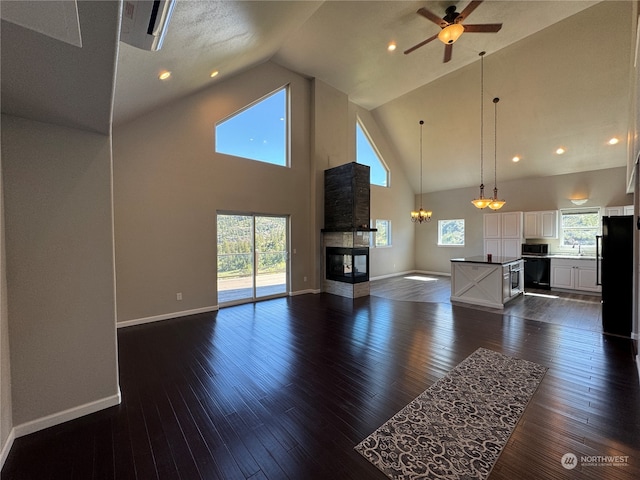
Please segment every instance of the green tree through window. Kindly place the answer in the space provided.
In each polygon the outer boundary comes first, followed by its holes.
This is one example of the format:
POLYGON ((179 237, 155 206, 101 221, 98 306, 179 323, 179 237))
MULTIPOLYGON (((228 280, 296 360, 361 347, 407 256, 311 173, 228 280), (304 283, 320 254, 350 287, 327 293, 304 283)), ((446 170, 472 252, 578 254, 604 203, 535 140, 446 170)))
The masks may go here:
POLYGON ((600 235, 601 226, 600 213, 598 208, 593 209, 573 209, 561 210, 561 220, 562 240, 561 245, 567 247, 572 247, 576 245, 587 246, 595 246, 596 240, 596 235, 600 235))
POLYGON ((387 220, 376 219, 375 223, 375 227, 377 231, 375 234, 375 246, 380 247, 391 246, 391 221, 387 220))
POLYGON ((449 246, 464 246, 464 219, 457 219, 453 220, 438 220, 438 245, 449 246))

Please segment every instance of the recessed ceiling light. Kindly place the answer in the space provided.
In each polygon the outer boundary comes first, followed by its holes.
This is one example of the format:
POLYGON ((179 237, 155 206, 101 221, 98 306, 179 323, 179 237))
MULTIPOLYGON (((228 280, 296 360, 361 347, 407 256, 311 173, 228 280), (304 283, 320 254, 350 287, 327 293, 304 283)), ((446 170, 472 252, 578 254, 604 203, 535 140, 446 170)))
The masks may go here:
POLYGON ((171 76, 171 72, 169 71, 164 71, 160 73, 158 77, 161 80, 166 80, 171 76))
POLYGON ((215 70, 210 73, 210 77, 212 78, 216 77, 219 73, 219 71, 217 70, 215 70))
POLYGON ((519 156, 515 156, 512 158, 512 162, 516 163, 520 161, 521 158, 519 156))
POLYGON ((608 142, 609 145, 615 145, 619 143, 619 139, 615 137, 612 137, 608 142))
POLYGON ((396 43, 394 42, 390 42, 388 45, 387 50, 391 52, 394 51, 397 47, 396 43))
POLYGON ((562 147, 558 148, 555 152, 556 154, 561 155, 565 153, 567 151, 562 147))

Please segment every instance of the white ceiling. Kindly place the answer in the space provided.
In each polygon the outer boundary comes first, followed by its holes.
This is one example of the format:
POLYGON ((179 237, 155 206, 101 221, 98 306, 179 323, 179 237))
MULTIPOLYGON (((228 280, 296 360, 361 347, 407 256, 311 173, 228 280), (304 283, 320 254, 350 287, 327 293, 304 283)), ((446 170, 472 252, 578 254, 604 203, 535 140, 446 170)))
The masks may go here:
MULTIPOLYGON (((221 81, 268 60, 312 78, 317 78, 347 94, 351 101, 373 112, 418 192, 419 151, 419 119, 425 119, 425 192, 479 183, 480 124, 479 52, 485 49, 485 161, 493 162, 493 96, 500 96, 498 134, 499 151, 498 170, 500 179, 548 175, 627 165, 625 139, 629 117, 629 79, 634 38, 631 1, 485 1, 463 23, 503 23, 502 31, 492 34, 466 32, 454 45, 452 61, 442 64, 444 45, 436 40, 406 56, 401 52, 437 32, 439 27, 415 12, 422 6, 441 16, 450 4, 463 11, 469 0, 429 1, 224 1, 178 0, 162 50, 155 52, 143 51, 119 42, 113 120, 116 126, 170 101, 221 81), (611 135, 620 135, 623 141, 616 147, 603 146, 611 135), (156 77, 161 70, 173 71, 170 81, 162 83, 156 77), (569 150, 562 158, 549 153, 562 143, 569 150), (390 41, 395 41, 399 48, 391 54, 385 48, 390 41), (509 160, 516 152, 524 158, 516 165, 509 160), (220 75, 212 80, 208 73, 219 69, 220 75)), ((83 49, 102 60, 77 62, 78 52, 61 48, 54 40, 2 21, 2 112, 53 122, 58 109, 63 124, 85 123, 86 128, 104 132, 104 91, 111 92, 95 74, 108 71, 109 52, 100 53, 98 37, 93 45, 89 31, 100 30, 102 41, 109 41, 114 23, 112 10, 95 6, 106 2, 79 2, 83 49), (84 89, 93 84, 94 91, 77 98, 67 98, 79 85, 84 89), (36 74, 48 62, 54 78, 36 74)), ((494 171, 486 165, 488 185, 494 171)))

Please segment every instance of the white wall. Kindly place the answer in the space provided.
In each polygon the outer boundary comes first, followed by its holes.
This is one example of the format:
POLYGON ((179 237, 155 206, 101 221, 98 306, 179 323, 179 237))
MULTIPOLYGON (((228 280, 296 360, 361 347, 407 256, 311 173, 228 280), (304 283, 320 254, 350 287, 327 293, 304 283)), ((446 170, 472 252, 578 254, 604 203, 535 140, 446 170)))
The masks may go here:
MULTIPOLYGON (((6 265, 5 246, 4 201, 2 174, 0 171, 0 469, 8 452, 11 442, 11 434, 13 425, 12 420, 11 377, 11 369, 9 343, 9 329, 7 303, 6 265)), ((2 166, 0 160, 0 170, 2 166)))
MULTIPOLYGON (((388 247, 370 248, 370 276, 374 278, 387 276, 395 273, 415 270, 414 246, 416 231, 426 225, 415 225, 410 218, 410 212, 416 208, 418 204, 414 203, 414 195, 396 151, 383 130, 379 126, 370 112, 352 103, 350 107, 349 124, 350 158, 355 159, 355 124, 358 116, 370 136, 387 167, 390 171, 390 181, 388 187, 371 185, 371 211, 370 215, 372 220, 380 219, 391 221, 392 246, 388 247)), ((416 135, 419 131, 419 125, 416 121, 416 135)), ((419 145, 416 141, 416 151, 420 150, 419 145)))
POLYGON ((313 253, 309 240, 316 232, 309 220, 311 213, 309 142, 310 136, 310 85, 308 80, 274 64, 267 63, 114 129, 114 184, 118 321, 122 322, 216 307, 216 215, 218 211, 291 215, 291 248, 298 252, 291 257, 291 285, 294 292, 314 288, 313 253), (291 169, 214 153, 214 124, 288 83, 291 97, 291 169), (183 301, 176 300, 176 292, 182 292, 183 301))
POLYGON ((18 436, 119 402, 115 315, 110 141, 108 136, 2 115, 2 173, 4 182, 7 292, 9 327, 13 425, 18 436))
POLYGON ((393 220, 394 247, 372 251, 371 271, 374 276, 413 269, 413 225, 408 218, 413 205, 413 194, 390 145, 369 113, 350 104, 345 94, 317 80, 311 82, 295 73, 271 63, 266 63, 114 129, 114 183, 118 322, 140 321, 217 307, 216 282, 216 245, 215 216, 218 211, 248 212, 290 215, 291 221, 291 268, 291 292, 319 291, 321 283, 320 231, 323 226, 323 170, 352 161, 355 154, 355 116, 358 112, 392 171, 392 188, 372 188, 372 216, 393 220), (291 104, 291 169, 214 153, 213 133, 216 122, 286 84, 290 84, 291 104), (183 293, 183 301, 176 300, 176 292, 183 293))

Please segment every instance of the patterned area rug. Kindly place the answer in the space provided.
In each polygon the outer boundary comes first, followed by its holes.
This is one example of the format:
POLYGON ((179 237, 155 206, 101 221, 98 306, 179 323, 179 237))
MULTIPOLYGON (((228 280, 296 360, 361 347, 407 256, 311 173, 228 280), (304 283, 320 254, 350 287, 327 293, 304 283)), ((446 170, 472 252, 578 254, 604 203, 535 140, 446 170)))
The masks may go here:
POLYGON ((391 479, 448 479, 486 479, 547 370, 544 366, 524 360, 512 358, 490 350, 479 348, 354 448, 391 479))

